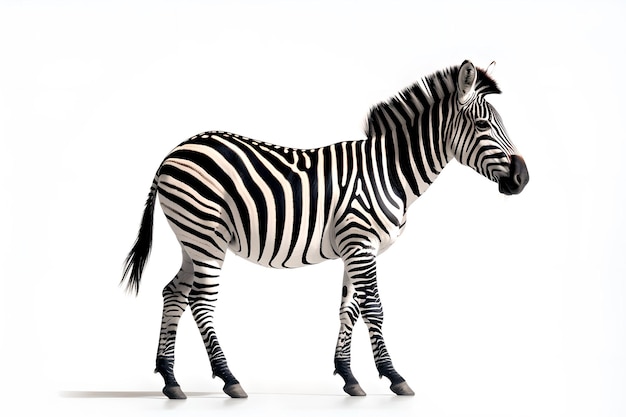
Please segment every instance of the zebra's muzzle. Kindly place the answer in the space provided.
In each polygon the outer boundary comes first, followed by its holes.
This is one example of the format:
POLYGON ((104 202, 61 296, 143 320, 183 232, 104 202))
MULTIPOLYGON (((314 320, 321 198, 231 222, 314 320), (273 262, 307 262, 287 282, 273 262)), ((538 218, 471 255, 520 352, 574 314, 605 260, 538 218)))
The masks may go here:
POLYGON ((509 195, 520 194, 529 180, 529 174, 525 163, 522 157, 518 155, 511 155, 509 174, 510 176, 498 179, 499 186, 499 190, 502 194, 509 195))

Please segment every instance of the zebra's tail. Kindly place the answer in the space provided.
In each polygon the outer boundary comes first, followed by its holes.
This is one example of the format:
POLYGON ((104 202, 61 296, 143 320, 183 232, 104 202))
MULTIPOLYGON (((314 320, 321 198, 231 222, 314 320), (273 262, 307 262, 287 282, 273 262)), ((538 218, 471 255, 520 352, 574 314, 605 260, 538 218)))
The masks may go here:
POLYGON ((146 201, 141 223, 135 243, 125 260, 123 276, 120 285, 127 279, 126 290, 133 293, 138 294, 141 277, 145 266, 148 260, 151 250, 153 230, 153 221, 154 209, 157 192, 157 176, 155 176, 148 197, 146 201))

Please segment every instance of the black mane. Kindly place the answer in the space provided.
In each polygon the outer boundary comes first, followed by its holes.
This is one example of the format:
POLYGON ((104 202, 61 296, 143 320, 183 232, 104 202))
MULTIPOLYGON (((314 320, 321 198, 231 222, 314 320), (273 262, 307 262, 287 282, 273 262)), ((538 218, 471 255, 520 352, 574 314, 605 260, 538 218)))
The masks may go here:
MULTIPOLYGON (((366 134, 370 135, 373 124, 377 119, 382 121, 381 116, 385 114, 393 114, 394 110, 403 113, 411 112, 409 116, 413 116, 434 103, 449 98, 451 94, 456 93, 456 82, 460 66, 455 66, 435 73, 425 77, 408 87, 404 89, 395 96, 391 97, 388 101, 382 102, 372 107, 367 118, 366 129, 366 134)), ((478 95, 497 94, 502 93, 496 82, 483 69, 477 68, 477 74, 476 91, 478 95)))

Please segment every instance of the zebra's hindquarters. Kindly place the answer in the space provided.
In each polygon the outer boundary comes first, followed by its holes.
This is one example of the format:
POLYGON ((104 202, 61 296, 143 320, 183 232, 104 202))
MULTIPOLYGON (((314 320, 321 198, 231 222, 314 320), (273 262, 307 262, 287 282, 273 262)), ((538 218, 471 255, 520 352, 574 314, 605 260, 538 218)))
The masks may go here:
POLYGON ((208 184, 203 184, 186 170, 181 169, 166 161, 161 168, 158 183, 159 198, 161 207, 171 227, 184 250, 187 248, 202 247, 209 250, 214 256, 224 251, 232 239, 231 225, 228 219, 224 219, 224 213, 228 212, 224 198, 220 196, 208 184))

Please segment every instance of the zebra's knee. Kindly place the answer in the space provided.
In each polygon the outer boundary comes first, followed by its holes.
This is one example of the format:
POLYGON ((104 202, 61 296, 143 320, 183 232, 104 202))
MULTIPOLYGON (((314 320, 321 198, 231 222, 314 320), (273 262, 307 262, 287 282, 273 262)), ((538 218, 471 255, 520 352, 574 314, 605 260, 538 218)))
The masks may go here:
POLYGON ((193 311, 197 310, 201 304, 202 300, 202 298, 198 296, 199 295, 192 290, 188 296, 188 303, 192 310, 193 311))
POLYGON ((206 310, 212 312, 215 307, 216 298, 216 294, 212 296, 203 291, 199 291, 194 288, 189 293, 187 299, 189 305, 194 313, 195 314, 206 310))
POLYGON ((344 285, 344 291, 339 311, 340 320, 345 323, 353 325, 356 321, 360 315, 360 311, 358 299, 356 292, 346 293, 346 288, 344 285))
POLYGON ((374 326, 381 329, 384 319, 384 315, 381 303, 378 301, 366 301, 361 305, 361 310, 363 319, 366 324, 370 326, 374 326))

